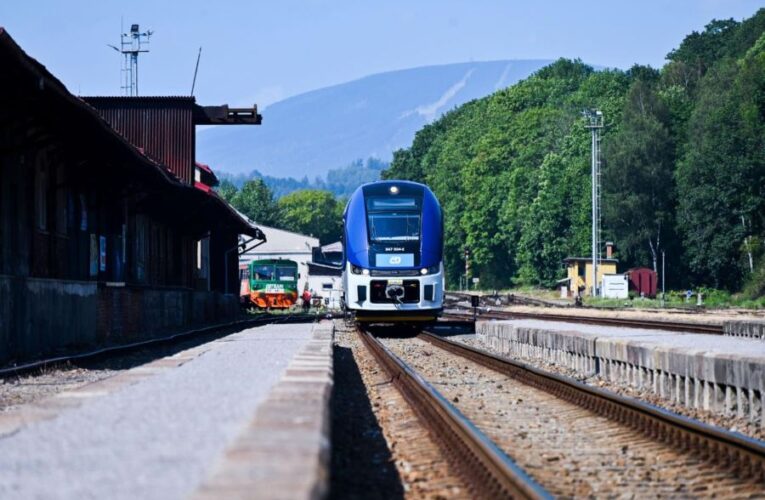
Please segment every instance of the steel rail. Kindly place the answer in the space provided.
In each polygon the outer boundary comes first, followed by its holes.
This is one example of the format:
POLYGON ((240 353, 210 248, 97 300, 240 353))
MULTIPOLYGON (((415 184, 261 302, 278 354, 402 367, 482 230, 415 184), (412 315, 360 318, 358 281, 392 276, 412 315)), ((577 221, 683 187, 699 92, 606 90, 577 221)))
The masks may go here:
POLYGON ((487 498, 552 498, 550 494, 545 490, 424 379, 369 333, 359 328, 357 332, 368 349, 391 378, 392 382, 402 394, 429 432, 445 453, 451 463, 466 480, 476 496, 487 498))
POLYGON ((209 335, 237 327, 258 325, 263 324, 314 321, 317 316, 313 315, 262 315, 257 317, 233 321, 228 323, 216 324, 175 333, 170 335, 129 343, 112 345, 84 352, 80 352, 49 358, 42 359, 0 369, 0 379, 11 376, 16 376, 50 366, 69 362, 82 361, 93 361, 100 358, 125 354, 131 351, 167 344, 173 344, 197 336, 209 335))
MULTIPOLYGON (((477 319, 536 319, 550 321, 556 321, 632 328, 655 329, 661 330, 722 335, 724 328, 720 325, 708 325, 696 323, 642 319, 616 318, 571 315, 538 313, 495 310, 491 311, 482 311, 478 310, 477 319)), ((472 309, 465 309, 465 314, 445 312, 442 316, 463 319, 468 317, 473 318, 472 309)))
POLYGON ((752 478, 758 481, 765 481, 765 442, 734 432, 724 430, 674 413, 653 405, 585 384, 571 378, 551 373, 517 361, 497 356, 479 349, 448 340, 429 332, 423 332, 419 336, 424 340, 449 352, 465 358, 565 400, 640 431, 653 438, 677 448, 695 454, 708 462, 726 469, 741 478, 752 478))

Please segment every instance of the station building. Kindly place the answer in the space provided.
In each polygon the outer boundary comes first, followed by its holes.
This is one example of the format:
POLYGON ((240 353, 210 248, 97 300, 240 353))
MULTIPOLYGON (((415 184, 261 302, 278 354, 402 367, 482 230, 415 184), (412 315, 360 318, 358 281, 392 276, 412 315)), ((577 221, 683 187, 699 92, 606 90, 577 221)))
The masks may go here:
POLYGON ((195 125, 261 123, 256 108, 230 109, 226 106, 206 107, 198 105, 192 97, 76 97, 40 63, 25 53, 4 29, 0 30, 0 217, 0 363, 43 355, 69 348, 130 341, 164 331, 223 320, 238 314, 236 253, 239 233, 263 239, 263 233, 243 218, 211 189, 217 180, 209 167, 198 165, 194 157, 195 125))
MULTIPOLYGON (((563 261, 566 266, 567 272, 567 277, 559 282, 565 282, 568 286, 562 289, 567 292, 565 296, 577 296, 580 291, 585 295, 591 295, 593 287, 592 257, 568 257, 563 261)), ((604 277, 610 277, 609 281, 613 284, 614 277, 617 273, 617 269, 618 259, 613 258, 613 242, 606 242, 606 258, 600 258, 598 264, 596 282, 602 287, 604 282, 604 277)), ((610 288, 607 284, 605 288, 610 288)))

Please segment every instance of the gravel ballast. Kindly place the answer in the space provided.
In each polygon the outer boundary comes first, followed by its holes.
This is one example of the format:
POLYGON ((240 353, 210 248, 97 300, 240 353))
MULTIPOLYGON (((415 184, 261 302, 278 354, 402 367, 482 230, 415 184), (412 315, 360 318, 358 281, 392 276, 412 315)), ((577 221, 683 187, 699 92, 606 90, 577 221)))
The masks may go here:
POLYGON ((385 344, 431 383, 530 474, 554 495, 566 497, 599 496, 669 497, 708 495, 730 498, 737 498, 761 491, 760 487, 750 482, 740 480, 694 457, 651 439, 639 432, 547 393, 443 350, 417 338, 404 339, 384 338, 385 344))
POLYGON ((333 450, 331 480, 331 498, 472 498, 461 478, 451 468, 438 447, 400 393, 391 382, 390 378, 366 348, 353 328, 336 320, 335 349, 335 391, 333 395, 333 450))

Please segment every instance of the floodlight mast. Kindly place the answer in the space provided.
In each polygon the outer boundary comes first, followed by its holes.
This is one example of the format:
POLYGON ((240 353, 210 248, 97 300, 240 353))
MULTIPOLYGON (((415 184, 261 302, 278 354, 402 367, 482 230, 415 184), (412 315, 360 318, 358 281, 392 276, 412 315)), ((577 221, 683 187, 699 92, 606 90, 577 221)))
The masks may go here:
POLYGON ((138 96, 138 54, 149 52, 148 46, 153 30, 148 30, 140 33, 139 24, 132 24, 129 33, 121 33, 121 48, 110 45, 109 46, 124 55, 122 70, 122 82, 121 88, 127 96, 138 96))
POLYGON ((591 181, 592 185, 591 189, 592 203, 592 282, 591 295, 595 297, 600 295, 599 288, 597 280, 600 255, 601 221, 601 171, 600 148, 600 131, 603 127, 604 120, 602 112, 596 109, 585 109, 582 113, 586 120, 585 127, 591 130, 591 181))

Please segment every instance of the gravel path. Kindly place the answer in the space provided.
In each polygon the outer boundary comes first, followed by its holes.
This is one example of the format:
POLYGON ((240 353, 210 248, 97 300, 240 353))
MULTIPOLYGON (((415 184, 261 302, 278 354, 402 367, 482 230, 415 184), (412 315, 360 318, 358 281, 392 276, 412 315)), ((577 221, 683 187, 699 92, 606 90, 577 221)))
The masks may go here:
MULTIPOLYGON (((0 498, 56 498, 169 499, 186 497, 197 488, 211 464, 247 422, 272 385, 276 383, 292 356, 310 338, 311 324, 297 325, 272 325, 245 330, 210 343, 198 355, 179 366, 136 378, 136 382, 119 387, 114 392, 90 398, 85 404, 64 410, 54 418, 32 423, 14 433, 0 438, 0 498)), ((141 366, 127 372, 141 373, 141 366)))
POLYGON ((447 498, 452 499, 471 498, 461 479, 451 469, 439 449, 382 368, 378 365, 355 332, 340 321, 336 321, 335 345, 335 392, 333 396, 333 423, 332 498, 447 498))
POLYGON ((35 374, 12 378, 0 379, 0 412, 7 412, 29 403, 52 396, 60 392, 84 386, 89 383, 113 376, 117 371, 110 369, 87 369, 69 365, 65 365, 41 371, 35 374))
POLYGON ((742 482, 692 457, 596 414, 440 349, 420 339, 385 339, 386 345, 425 377, 483 431, 554 495, 568 497, 576 496, 679 497, 714 495, 735 498, 762 492, 762 486, 742 482))

